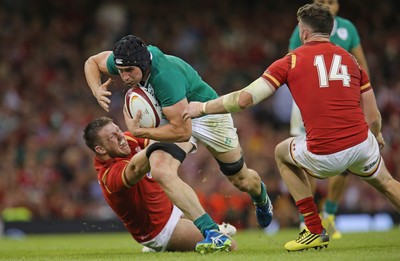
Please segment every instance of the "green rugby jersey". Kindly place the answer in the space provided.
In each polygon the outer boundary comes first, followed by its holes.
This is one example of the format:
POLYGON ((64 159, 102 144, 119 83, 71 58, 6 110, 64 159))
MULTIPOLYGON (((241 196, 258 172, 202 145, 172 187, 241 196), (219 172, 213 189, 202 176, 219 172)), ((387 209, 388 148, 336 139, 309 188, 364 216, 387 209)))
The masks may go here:
MULTIPOLYGON (((334 24, 330 39, 333 43, 340 46, 349 52, 360 44, 360 38, 356 28, 352 22, 348 20, 341 17, 335 16, 334 24)), ((299 29, 297 25, 290 38, 289 43, 289 50, 293 50, 302 45, 299 34, 299 29)))
MULTIPOLYGON (((198 101, 203 102, 217 98, 218 96, 214 89, 204 81, 202 79, 193 67, 183 60, 175 56, 165 54, 157 47, 149 45, 147 47, 151 55, 151 67, 150 76, 143 87, 155 96, 162 107, 167 107, 173 105, 186 97, 190 103, 190 101, 198 101)), ((112 54, 108 57, 107 64, 107 68, 110 73, 115 75, 119 74, 114 62, 114 55, 112 54)))

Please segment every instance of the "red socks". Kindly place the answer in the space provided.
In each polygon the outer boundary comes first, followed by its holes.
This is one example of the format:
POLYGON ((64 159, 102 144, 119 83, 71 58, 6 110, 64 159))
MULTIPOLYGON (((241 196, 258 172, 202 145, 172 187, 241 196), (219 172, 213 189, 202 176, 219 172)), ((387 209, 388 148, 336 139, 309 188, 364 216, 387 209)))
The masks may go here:
POLYGON ((318 213, 318 210, 315 203, 313 199, 313 197, 309 197, 303 199, 296 202, 296 206, 297 206, 301 214, 303 215, 305 224, 310 232, 313 234, 321 234, 323 229, 323 228, 320 217, 318 213))

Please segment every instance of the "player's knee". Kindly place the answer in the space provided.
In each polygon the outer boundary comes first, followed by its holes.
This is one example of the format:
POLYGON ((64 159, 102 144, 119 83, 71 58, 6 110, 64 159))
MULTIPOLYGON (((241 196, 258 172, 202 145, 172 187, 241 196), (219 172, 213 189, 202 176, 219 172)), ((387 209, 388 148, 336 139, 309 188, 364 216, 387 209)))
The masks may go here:
POLYGON ((244 159, 243 154, 238 161, 231 163, 226 163, 221 161, 217 159, 216 160, 219 165, 221 172, 226 176, 232 176, 240 172, 242 169, 244 165, 244 159))
POLYGON ((151 173, 152 176, 157 182, 162 183, 173 178, 177 176, 177 172, 178 168, 183 161, 186 156, 186 152, 181 149, 180 147, 175 144, 171 143, 155 143, 151 145, 147 148, 146 154, 150 161, 151 173))

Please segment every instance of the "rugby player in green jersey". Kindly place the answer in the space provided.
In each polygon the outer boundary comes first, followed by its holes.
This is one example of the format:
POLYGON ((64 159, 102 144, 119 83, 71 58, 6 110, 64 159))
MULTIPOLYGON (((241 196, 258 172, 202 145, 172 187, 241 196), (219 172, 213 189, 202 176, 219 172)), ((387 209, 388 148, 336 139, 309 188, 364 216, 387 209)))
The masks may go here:
MULTIPOLYGON (((232 118, 230 114, 209 115, 196 119, 183 121, 182 112, 190 101, 204 102, 217 98, 217 93, 199 75, 193 67, 178 57, 165 54, 156 46, 146 45, 138 36, 128 35, 119 40, 112 51, 105 51, 89 57, 85 64, 85 76, 89 86, 101 107, 107 111, 109 110, 111 92, 108 89, 112 79, 101 82, 101 75, 120 75, 123 82, 134 88, 143 87, 157 99, 167 124, 152 128, 142 128, 138 126, 130 130, 132 134, 137 137, 161 141, 184 142, 191 142, 195 151, 197 142, 202 143, 208 150, 218 163, 221 171, 233 185, 240 190, 249 194, 256 208, 256 216, 260 227, 266 227, 271 223, 273 214, 271 201, 267 194, 266 187, 257 172, 247 167, 232 118)), ((151 175, 162 187, 173 203, 199 228, 205 239, 197 244, 196 251, 202 253, 216 252, 229 249, 232 241, 218 230, 218 226, 205 211, 201 205, 193 189, 178 177, 178 167, 170 162, 174 159, 168 154, 161 150, 153 153, 149 160, 151 168, 151 175)))

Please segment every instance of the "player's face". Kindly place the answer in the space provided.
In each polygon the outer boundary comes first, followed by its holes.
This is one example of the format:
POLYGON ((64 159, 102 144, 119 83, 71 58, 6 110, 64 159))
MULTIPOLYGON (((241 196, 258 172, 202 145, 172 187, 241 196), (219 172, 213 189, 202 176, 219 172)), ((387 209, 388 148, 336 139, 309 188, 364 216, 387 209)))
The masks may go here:
POLYGON ((339 5, 338 0, 314 0, 314 3, 319 3, 324 5, 328 7, 333 15, 335 16, 339 10, 339 5))
POLYGON ((139 84, 139 83, 142 79, 143 75, 139 67, 135 66, 116 66, 117 70, 118 69, 121 79, 127 84, 131 86, 135 86, 139 84))
POLYGON ((101 129, 98 133, 100 140, 101 146, 105 154, 107 154, 111 157, 125 157, 127 156, 132 152, 125 137, 123 133, 117 125, 113 123, 109 123, 101 129))

